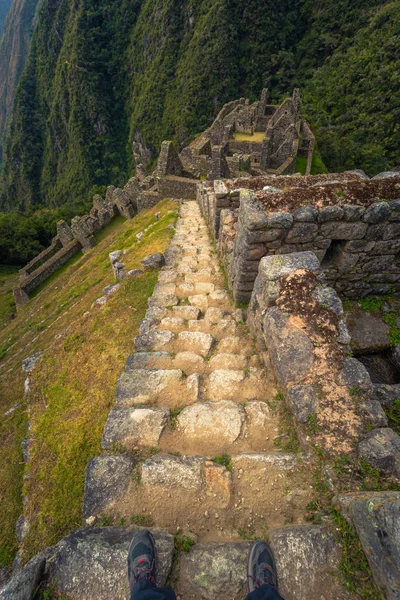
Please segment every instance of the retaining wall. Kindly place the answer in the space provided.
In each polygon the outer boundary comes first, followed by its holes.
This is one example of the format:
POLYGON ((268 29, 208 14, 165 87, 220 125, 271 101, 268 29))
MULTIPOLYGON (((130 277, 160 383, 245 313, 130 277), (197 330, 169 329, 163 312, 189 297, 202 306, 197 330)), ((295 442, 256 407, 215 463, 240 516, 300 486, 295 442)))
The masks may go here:
POLYGON ((313 176, 303 178, 298 186, 298 177, 281 177, 269 178, 274 184, 272 191, 253 191, 233 188, 232 182, 215 182, 213 186, 201 185, 198 190, 198 199, 221 254, 236 301, 246 302, 250 300, 260 261, 263 256, 288 254, 301 251, 313 251, 321 262, 326 281, 345 297, 353 298, 373 294, 384 294, 394 291, 400 291, 400 175, 376 180, 365 180, 357 173, 351 175, 349 179, 334 174, 313 180, 313 176))

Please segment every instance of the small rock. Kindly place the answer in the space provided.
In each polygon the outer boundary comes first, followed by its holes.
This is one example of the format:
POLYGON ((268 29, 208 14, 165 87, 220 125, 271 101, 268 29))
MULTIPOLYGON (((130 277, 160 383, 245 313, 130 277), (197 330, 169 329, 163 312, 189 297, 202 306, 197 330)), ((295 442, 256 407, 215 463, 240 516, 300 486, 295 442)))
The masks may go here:
POLYGON ((128 271, 127 276, 130 277, 135 278, 143 274, 144 273, 142 270, 138 269, 136 269, 128 271))
POLYGON ((140 241, 144 236, 144 232, 139 232, 136 236, 137 241, 140 241))
POLYGON ((120 289, 121 285, 119 284, 112 284, 104 288, 104 293, 105 297, 107 297, 115 293, 120 289))
POLYGON ((144 258, 141 262, 142 266, 145 271, 151 269, 159 268, 165 265, 165 259, 163 254, 158 252, 150 255, 144 258))
POLYGON ((23 360, 22 363, 22 368, 24 372, 29 372, 33 370, 36 366, 39 361, 41 356, 42 356, 43 352, 37 352, 28 358, 23 360))

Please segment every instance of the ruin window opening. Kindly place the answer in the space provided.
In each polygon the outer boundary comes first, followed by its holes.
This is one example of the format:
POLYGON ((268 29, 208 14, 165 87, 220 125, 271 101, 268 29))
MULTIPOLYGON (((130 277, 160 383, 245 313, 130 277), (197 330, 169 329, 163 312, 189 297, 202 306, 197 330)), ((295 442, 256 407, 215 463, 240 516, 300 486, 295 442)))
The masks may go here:
POLYGON ((322 258, 321 267, 323 268, 327 268, 331 266, 334 266, 338 264, 344 252, 344 248, 347 240, 331 240, 330 246, 327 249, 323 259, 322 258))

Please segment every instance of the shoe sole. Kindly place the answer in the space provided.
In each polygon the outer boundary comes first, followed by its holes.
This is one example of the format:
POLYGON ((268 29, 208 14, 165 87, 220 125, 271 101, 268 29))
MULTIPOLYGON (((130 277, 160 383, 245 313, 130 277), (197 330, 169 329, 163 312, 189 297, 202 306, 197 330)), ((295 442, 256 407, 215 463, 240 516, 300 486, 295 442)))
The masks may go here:
MULTIPOLYGON (((253 574, 252 564, 254 555, 257 547, 257 543, 254 543, 249 554, 247 566, 247 578, 249 590, 249 593, 253 592, 256 588, 254 587, 253 574)), ((272 566, 274 571, 276 575, 276 589, 278 589, 278 583, 276 567, 275 560, 271 550, 268 544, 267 544, 272 560, 272 566)))

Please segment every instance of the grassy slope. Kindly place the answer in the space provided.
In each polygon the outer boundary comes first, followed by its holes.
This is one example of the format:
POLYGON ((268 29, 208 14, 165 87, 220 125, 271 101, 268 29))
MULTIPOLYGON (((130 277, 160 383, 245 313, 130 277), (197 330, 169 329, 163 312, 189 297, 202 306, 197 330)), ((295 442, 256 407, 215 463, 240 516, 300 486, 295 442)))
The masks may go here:
POLYGON ((142 258, 152 252, 165 250, 173 233, 168 225, 176 220, 175 203, 163 200, 157 207, 141 213, 134 220, 110 226, 106 237, 91 251, 77 260, 48 283, 0 334, 0 347, 8 348, 0 364, 0 415, 19 401, 23 404, 8 417, 0 420, 0 500, 2 507, 0 514, 0 566, 9 566, 16 550, 15 523, 22 511, 22 494, 30 497, 26 509, 32 524, 25 546, 26 557, 55 542, 70 530, 80 526, 84 477, 87 460, 101 452, 100 443, 103 426, 115 398, 115 384, 127 357, 133 349, 133 341, 157 277, 157 272, 148 272, 135 280, 127 279, 105 306, 91 308, 93 301, 102 295, 104 287, 113 281, 108 255, 114 249, 128 249, 123 259, 127 269, 138 268, 142 258), (25 374, 21 370, 21 361, 38 350, 46 351, 34 372, 28 411, 23 396, 25 374), (31 423, 30 436, 33 440, 29 476, 22 490, 23 463, 20 444, 24 437, 28 417, 31 423), (136 233, 154 223, 139 243, 136 239, 136 233), (162 211, 163 218, 156 224, 154 214, 162 211))
MULTIPOLYGON (((0 265, 0 330, 10 321, 11 317, 15 312, 15 305, 12 294, 12 289, 17 284, 19 267, 0 265)), ((0 357, 1 355, 1 345, 0 347, 0 357)))

